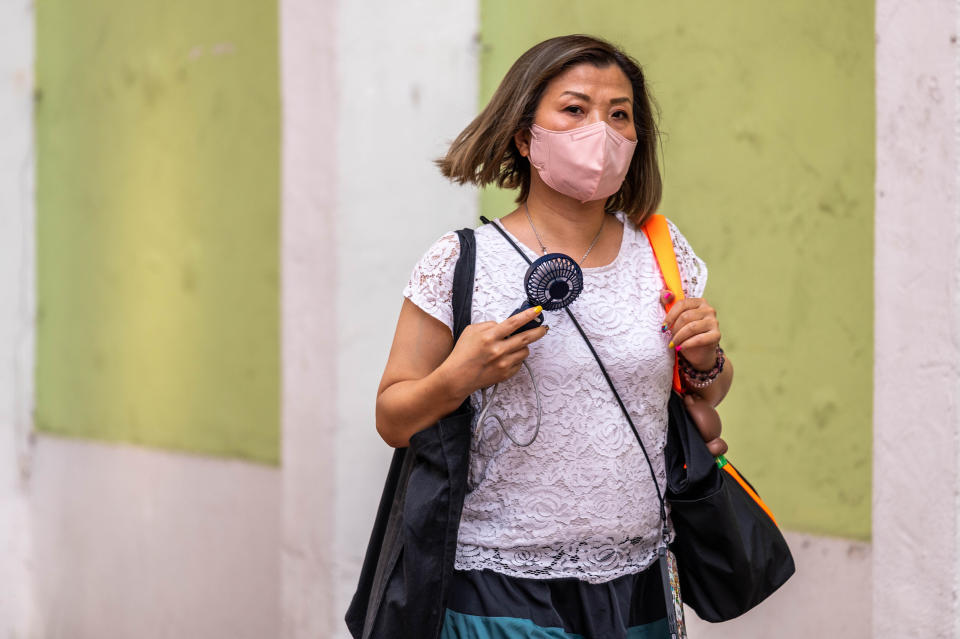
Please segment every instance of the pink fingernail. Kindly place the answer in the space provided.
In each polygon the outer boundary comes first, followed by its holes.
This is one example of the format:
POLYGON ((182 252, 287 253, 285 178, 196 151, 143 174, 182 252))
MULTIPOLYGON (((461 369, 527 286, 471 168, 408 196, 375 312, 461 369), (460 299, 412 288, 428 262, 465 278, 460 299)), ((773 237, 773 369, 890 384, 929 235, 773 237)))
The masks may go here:
POLYGON ((680 352, 682 347, 681 345, 677 345, 675 348, 675 350, 678 354, 680 352))

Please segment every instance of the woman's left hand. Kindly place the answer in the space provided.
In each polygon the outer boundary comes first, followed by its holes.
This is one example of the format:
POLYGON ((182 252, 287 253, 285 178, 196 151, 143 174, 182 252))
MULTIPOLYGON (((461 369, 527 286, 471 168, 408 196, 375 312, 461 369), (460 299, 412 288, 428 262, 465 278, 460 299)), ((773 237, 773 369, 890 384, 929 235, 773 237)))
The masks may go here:
MULTIPOLYGON (((664 324, 672 338, 672 346, 697 370, 709 370, 714 367, 717 357, 716 350, 721 338, 715 309, 702 298, 684 298, 674 304, 665 317, 664 324)), ((673 298, 671 291, 662 291, 661 302, 665 307, 673 298)))
POLYGON ((722 424, 719 414, 709 401, 687 393, 683 398, 689 415, 696 425, 710 453, 715 456, 724 455, 728 450, 727 444, 720 436, 722 432, 722 424))

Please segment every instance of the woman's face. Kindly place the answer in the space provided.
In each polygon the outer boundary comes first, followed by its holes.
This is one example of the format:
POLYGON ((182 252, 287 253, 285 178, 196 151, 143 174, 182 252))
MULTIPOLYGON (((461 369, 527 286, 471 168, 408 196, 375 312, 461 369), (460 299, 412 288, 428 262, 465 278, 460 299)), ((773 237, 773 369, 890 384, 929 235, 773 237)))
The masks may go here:
POLYGON ((638 140, 633 118, 633 92, 631 83, 618 65, 613 64, 600 68, 588 63, 583 63, 569 69, 554 78, 548 83, 535 113, 534 123, 548 130, 563 131, 605 121, 616 131, 630 140, 638 140))

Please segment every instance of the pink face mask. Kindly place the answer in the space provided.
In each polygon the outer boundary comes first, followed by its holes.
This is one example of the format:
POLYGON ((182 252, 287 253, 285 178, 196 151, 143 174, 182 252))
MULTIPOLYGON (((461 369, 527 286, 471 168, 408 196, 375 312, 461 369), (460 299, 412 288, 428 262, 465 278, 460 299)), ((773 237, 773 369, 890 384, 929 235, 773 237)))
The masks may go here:
POLYGON ((600 122, 566 131, 554 131, 545 129, 537 125, 531 126, 530 161, 546 184, 555 190, 583 202, 604 199, 618 191, 625 177, 637 144, 621 135, 605 122, 600 122))

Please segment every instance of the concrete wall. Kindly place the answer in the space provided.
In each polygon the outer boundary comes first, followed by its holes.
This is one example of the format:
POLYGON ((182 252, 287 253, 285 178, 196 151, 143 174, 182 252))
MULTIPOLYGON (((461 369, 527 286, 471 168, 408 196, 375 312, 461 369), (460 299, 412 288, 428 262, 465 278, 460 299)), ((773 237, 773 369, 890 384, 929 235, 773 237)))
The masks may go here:
POLYGON ((960 430, 960 216, 958 202, 960 105, 957 80, 960 67, 958 48, 958 2, 878 1, 876 15, 877 43, 877 154, 875 278, 876 304, 873 535, 874 557, 873 621, 875 637, 960 637, 958 618, 958 530, 958 434, 960 430))
MULTIPOLYGON (((15 637, 347 637, 341 620, 356 578, 390 452, 373 430, 373 399, 409 270, 426 246, 446 230, 472 223, 478 210, 474 192, 446 184, 430 163, 471 117, 511 60, 530 43, 565 30, 594 31, 620 41, 645 62, 668 124, 665 213, 676 219, 711 266, 711 291, 728 309, 724 321, 748 404, 775 396, 777 389, 749 383, 794 346, 779 345, 738 308, 767 288, 764 277, 786 277, 814 308, 849 312, 795 320, 828 339, 798 360, 799 382, 777 369, 802 405, 786 408, 817 427, 803 438, 786 426, 760 435, 737 424, 734 398, 724 413, 736 455, 784 521, 805 532, 787 532, 800 568, 796 577, 764 605, 735 622, 714 627, 691 618, 691 635, 706 637, 953 637, 960 633, 956 596, 960 589, 960 506, 956 502, 960 422, 960 217, 957 210, 958 1, 883 0, 876 5, 876 115, 863 93, 872 87, 872 4, 752 6, 720 16, 698 4, 649 5, 632 21, 569 5, 478 3, 283 0, 279 5, 275 135, 277 175, 274 246, 280 277, 273 417, 249 421, 275 442, 256 437, 246 450, 223 445, 244 432, 216 436, 214 446, 198 445, 186 419, 141 430, 121 419, 119 433, 82 431, 100 439, 136 440, 192 450, 188 453, 32 433, 35 299, 31 67, 33 20, 29 6, 0 5, 0 261, 0 474, 0 584, 19 584, 0 593, 0 634, 15 637), (746 268, 743 261, 768 259, 737 242, 737 223, 757 228, 786 255, 794 245, 780 231, 793 230, 804 243, 779 271, 746 268), (824 274, 836 253, 851 278, 841 306, 824 274), (862 193, 872 170, 874 116, 876 120, 876 228, 873 236, 872 193, 862 193), (872 408, 874 445, 872 517, 867 505, 871 480, 861 461, 869 452, 872 408), (746 189, 735 178, 743 171, 770 178, 746 189), (870 402, 869 352, 875 352, 875 391, 870 402), (819 360, 815 370, 850 379, 818 378, 807 369, 819 360), (224 456, 280 461, 279 468, 224 456), (709 140, 719 152, 701 153, 696 141, 709 140), (702 210, 723 212, 700 224, 702 210)), ((147 97, 161 100, 170 63, 159 45, 127 60, 147 97)), ((226 62, 241 49, 204 47, 186 50, 187 65, 226 62)), ((508 199, 487 193, 483 207, 495 214, 508 199)), ((43 207, 69 202, 51 188, 43 207)), ((39 242, 64 242, 53 225, 39 242)), ((64 152, 57 135, 40 148, 64 152)), ((63 334, 84 349, 75 326, 63 334)), ((82 243, 83 224, 67 219, 82 243)))
POLYGON ((33 239, 35 223, 34 191, 33 100, 33 16, 31 4, 24 2, 0 2, 0 141, 0 246, 0 584, 4 584, 0 598, 0 635, 7 637, 32 637, 40 615, 35 597, 33 560, 35 556, 27 493, 31 468, 31 419, 33 407, 34 317, 35 280, 33 239))

